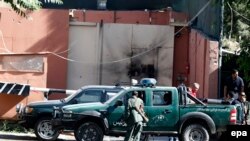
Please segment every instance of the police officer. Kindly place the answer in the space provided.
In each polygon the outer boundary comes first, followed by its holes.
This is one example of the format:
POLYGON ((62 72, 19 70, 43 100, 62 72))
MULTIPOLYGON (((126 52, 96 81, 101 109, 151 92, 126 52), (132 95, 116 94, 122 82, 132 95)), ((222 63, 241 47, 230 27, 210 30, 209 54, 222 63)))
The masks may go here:
POLYGON ((238 99, 239 94, 242 92, 244 92, 244 84, 243 79, 239 76, 238 75, 238 70, 234 69, 233 71, 232 69, 231 76, 227 77, 226 82, 225 80, 224 93, 224 97, 226 100, 227 94, 231 91, 233 91, 235 93, 234 96, 235 99, 238 99))
POLYGON ((127 120, 127 125, 128 127, 126 135, 124 141, 139 141, 140 139, 141 134, 142 130, 143 115, 143 111, 139 108, 142 106, 143 102, 139 97, 138 99, 138 93, 139 92, 135 91, 132 93, 132 97, 128 99, 128 105, 127 103, 128 108, 129 116, 127 120))
POLYGON ((248 125, 249 115, 250 105, 248 101, 246 100, 246 96, 245 92, 242 92, 240 95, 240 99, 243 104, 243 108, 244 118, 243 116, 244 120, 243 123, 244 125, 248 125))

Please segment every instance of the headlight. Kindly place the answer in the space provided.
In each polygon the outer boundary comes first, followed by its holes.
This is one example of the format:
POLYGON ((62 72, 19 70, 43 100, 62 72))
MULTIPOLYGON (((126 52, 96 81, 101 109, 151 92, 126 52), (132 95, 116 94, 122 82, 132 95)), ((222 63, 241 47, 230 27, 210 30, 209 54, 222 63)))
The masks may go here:
POLYGON ((25 113, 31 113, 33 110, 34 109, 30 107, 26 107, 25 109, 25 113))
POLYGON ((53 109, 54 110, 53 114, 53 118, 57 118, 60 117, 61 112, 59 107, 54 106, 53 109))
POLYGON ((72 111, 63 111, 63 118, 71 118, 72 116, 72 111))
POLYGON ((16 105, 16 111, 17 113, 21 113, 22 112, 23 104, 21 103, 20 105, 20 103, 16 105))

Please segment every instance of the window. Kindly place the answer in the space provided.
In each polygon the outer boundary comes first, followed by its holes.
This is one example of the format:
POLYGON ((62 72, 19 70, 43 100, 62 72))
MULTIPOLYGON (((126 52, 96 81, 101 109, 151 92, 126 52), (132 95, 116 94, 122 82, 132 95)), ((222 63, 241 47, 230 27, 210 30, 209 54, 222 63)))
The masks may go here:
POLYGON ((80 96, 76 98, 78 104, 79 103, 84 103, 97 102, 101 102, 103 94, 103 91, 99 90, 85 90, 87 91, 83 91, 83 93, 79 95, 80 96))
MULTIPOLYGON (((132 93, 135 91, 131 91, 127 93, 122 97, 121 96, 119 100, 123 101, 124 104, 127 104, 129 98, 132 97, 132 93)), ((138 93, 138 97, 142 99, 145 105, 145 91, 137 91, 138 93)))
POLYGON ((115 93, 117 92, 106 92, 107 96, 106 94, 106 99, 108 100, 117 94, 119 92, 115 93))
POLYGON ((155 106, 159 106, 168 105, 172 104, 172 95, 170 94, 173 94, 169 91, 153 91, 153 105, 155 106))

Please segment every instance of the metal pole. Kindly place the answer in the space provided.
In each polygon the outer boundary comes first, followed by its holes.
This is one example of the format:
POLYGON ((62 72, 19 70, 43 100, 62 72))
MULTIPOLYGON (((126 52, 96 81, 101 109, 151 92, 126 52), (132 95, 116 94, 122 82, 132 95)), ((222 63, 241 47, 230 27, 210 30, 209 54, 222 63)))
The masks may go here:
POLYGON ((30 91, 37 91, 47 93, 64 93, 68 95, 73 94, 77 91, 75 90, 70 90, 62 89, 48 88, 44 88, 34 87, 30 87, 30 91))
POLYGON ((103 77, 102 79, 103 65, 103 39, 104 33, 103 24, 103 20, 101 20, 101 22, 99 24, 99 34, 100 48, 100 58, 99 62, 100 60, 99 69, 99 85, 103 84, 102 83, 102 81, 103 77))
POLYGON ((218 65, 218 98, 220 98, 221 94, 220 96, 221 90, 221 74, 222 58, 222 45, 223 31, 223 27, 224 21, 223 23, 224 17, 224 0, 221 0, 221 19, 220 30, 219 45, 219 54, 218 58, 219 56, 218 65))

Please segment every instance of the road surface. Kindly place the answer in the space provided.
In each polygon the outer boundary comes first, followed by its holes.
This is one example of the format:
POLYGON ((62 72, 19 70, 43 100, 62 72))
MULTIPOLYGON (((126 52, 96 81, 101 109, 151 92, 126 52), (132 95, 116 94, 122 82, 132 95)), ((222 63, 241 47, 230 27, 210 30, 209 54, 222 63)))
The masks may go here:
MULTIPOLYGON (((14 133, 4 132, 0 132, 0 141, 37 141, 36 136, 33 134, 29 133, 25 134, 27 133, 14 133)), ((60 135, 57 141, 75 141, 75 139, 73 135, 71 134, 63 134, 61 135, 60 135)), ((123 137, 113 137, 105 136, 104 139, 104 141, 123 141, 123 137)))
MULTIPOLYGON (((34 134, 28 133, 14 133, 0 132, 0 141, 37 141, 37 140, 34 134)), ((61 134, 57 140, 58 141, 75 141, 75 139, 73 135, 71 134, 61 134)), ((177 137, 176 140, 172 140, 172 138, 166 137, 151 137, 150 136, 149 141, 178 141, 177 137)), ((103 141, 123 141, 124 138, 122 137, 115 137, 105 136, 103 141)))

